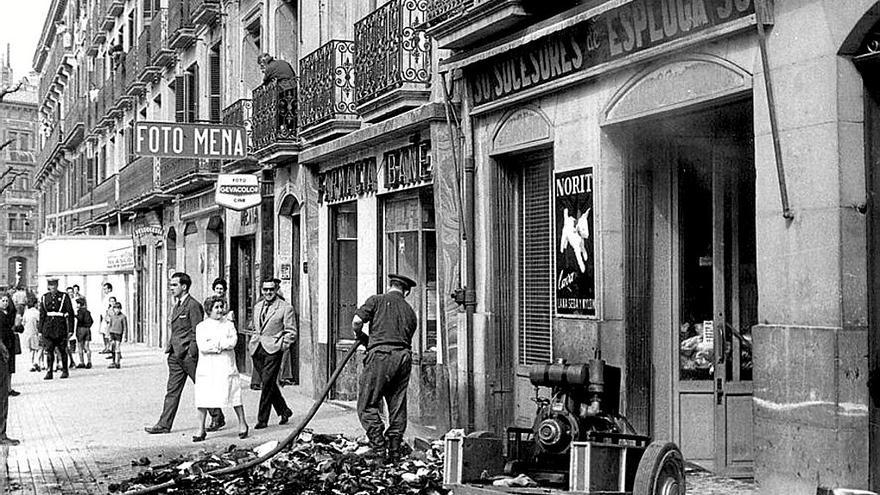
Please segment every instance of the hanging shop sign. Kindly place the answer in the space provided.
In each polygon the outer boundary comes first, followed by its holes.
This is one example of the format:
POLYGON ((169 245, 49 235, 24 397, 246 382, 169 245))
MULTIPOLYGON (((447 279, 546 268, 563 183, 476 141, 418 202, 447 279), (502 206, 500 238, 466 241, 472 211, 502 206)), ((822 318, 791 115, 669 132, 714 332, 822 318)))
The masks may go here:
POLYGON ((589 167, 581 169, 556 173, 554 179, 554 198, 556 245, 556 271, 555 275, 556 311, 558 315, 570 315, 595 316, 595 276, 593 194, 593 169, 589 167))
POLYGON ((203 124, 159 122, 136 122, 133 127, 133 153, 140 156, 171 157, 233 160, 246 158, 247 138, 244 126, 238 126, 208 123, 203 124))
POLYGON ((260 192, 259 178, 255 175, 249 174, 218 174, 215 195, 215 202, 220 206, 239 211, 244 210, 254 207, 260 204, 262 199, 260 192))
POLYGON ((377 161, 375 157, 368 157, 363 159, 340 166, 319 174, 319 200, 326 203, 331 203, 353 199, 361 195, 369 193, 375 193, 377 189, 377 161))
POLYGON ((108 271, 128 271, 133 270, 135 265, 134 260, 134 253, 133 248, 127 247, 108 252, 106 256, 106 267, 108 271))
POLYGON ((433 176, 433 167, 431 157, 431 146, 430 141, 420 141, 402 148, 394 149, 383 154, 384 186, 388 190, 411 186, 431 183, 433 176))
POLYGON ((559 32, 472 66, 467 71, 475 105, 486 103, 619 59, 747 17, 755 13, 754 0, 634 0, 559 32))

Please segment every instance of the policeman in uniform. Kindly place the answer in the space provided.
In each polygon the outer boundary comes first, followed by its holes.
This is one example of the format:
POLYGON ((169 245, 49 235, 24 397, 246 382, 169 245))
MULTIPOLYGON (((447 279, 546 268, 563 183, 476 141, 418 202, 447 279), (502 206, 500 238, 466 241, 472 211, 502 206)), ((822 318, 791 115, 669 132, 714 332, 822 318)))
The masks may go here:
POLYGON ((40 315, 39 324, 40 332, 44 340, 48 371, 43 379, 49 380, 53 378, 55 352, 56 348, 60 352, 62 365, 61 379, 68 378, 68 355, 67 348, 69 335, 73 332, 75 315, 72 304, 67 293, 58 291, 58 278, 47 278, 48 292, 43 295, 40 301, 40 315))
POLYGON ((416 284, 411 278, 391 273, 389 280, 390 289, 384 294, 373 295, 357 310, 352 322, 352 329, 359 340, 366 348, 363 373, 360 378, 357 408, 359 419, 367 434, 374 455, 385 456, 392 460, 398 456, 407 423, 407 391, 412 362, 411 355, 411 342, 417 327, 417 316, 405 299, 416 284), (380 416, 381 401, 384 397, 387 406, 389 423, 387 431, 380 416), (370 323, 369 336, 363 332, 364 323, 370 323))

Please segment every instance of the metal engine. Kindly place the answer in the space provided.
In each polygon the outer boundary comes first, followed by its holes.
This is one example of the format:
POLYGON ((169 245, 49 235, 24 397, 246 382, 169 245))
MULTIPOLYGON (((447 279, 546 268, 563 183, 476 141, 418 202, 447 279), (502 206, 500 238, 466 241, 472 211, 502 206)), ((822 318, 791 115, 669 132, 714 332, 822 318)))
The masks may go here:
POLYGON ((648 438, 639 436, 625 418, 619 414, 620 369, 607 365, 603 359, 594 359, 585 364, 569 364, 562 360, 551 364, 533 365, 528 375, 537 392, 534 401, 538 405, 532 429, 508 428, 508 443, 512 462, 507 465, 507 472, 527 472, 534 478, 548 482, 563 482, 569 468, 569 455, 573 442, 602 441, 613 437, 617 440, 630 438, 637 441, 648 438), (551 388, 551 397, 542 397, 539 393, 541 387, 551 388))

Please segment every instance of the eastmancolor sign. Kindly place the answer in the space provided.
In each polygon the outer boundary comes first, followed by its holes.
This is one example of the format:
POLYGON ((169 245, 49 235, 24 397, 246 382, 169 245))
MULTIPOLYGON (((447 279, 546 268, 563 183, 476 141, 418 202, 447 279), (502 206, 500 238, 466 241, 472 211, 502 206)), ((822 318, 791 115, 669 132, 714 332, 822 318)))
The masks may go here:
POLYGON ((681 39, 745 18, 755 13, 754 0, 632 0, 558 32, 469 67, 467 71, 475 104, 483 104, 616 60, 681 39))
POLYGON ((232 160, 246 157, 247 136, 244 127, 210 123, 135 122, 133 130, 133 154, 141 156, 195 158, 232 160))

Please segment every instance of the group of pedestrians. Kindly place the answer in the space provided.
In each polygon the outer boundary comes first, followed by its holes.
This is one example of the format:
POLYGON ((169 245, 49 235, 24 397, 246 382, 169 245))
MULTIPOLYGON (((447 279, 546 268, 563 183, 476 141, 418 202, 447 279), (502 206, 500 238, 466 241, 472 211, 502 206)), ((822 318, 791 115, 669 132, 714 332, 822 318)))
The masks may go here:
MULTIPOLYGON (((239 438, 247 438, 249 430, 242 403, 241 381, 236 363, 235 352, 238 336, 226 298, 226 282, 219 278, 212 286, 214 293, 201 304, 189 293, 193 282, 187 273, 178 272, 172 275, 168 286, 175 301, 170 317, 170 334, 166 348, 168 371, 166 393, 162 412, 156 424, 145 428, 149 434, 170 433, 178 408, 182 391, 188 377, 195 382, 195 406, 198 412, 198 434, 191 439, 198 443, 206 438, 207 432, 219 430, 225 426, 224 407, 232 407, 237 415, 239 438)), ((278 282, 270 277, 262 282, 261 289, 262 297, 255 307, 252 336, 247 348, 261 377, 261 392, 255 429, 267 428, 272 408, 280 417, 280 424, 286 424, 293 415, 278 387, 277 380, 283 349, 292 345, 297 336, 296 318, 292 307, 278 297, 278 282)))
MULTIPOLYGON (((91 369, 93 365, 91 348, 92 328, 96 322, 78 285, 69 286, 64 292, 59 290, 58 279, 50 277, 47 281, 47 291, 38 302, 36 297, 28 298, 24 312, 24 337, 31 355, 31 371, 47 370, 44 379, 53 380, 55 371, 61 371, 60 378, 68 378, 70 369, 91 369)), ((106 281, 102 286, 102 300, 97 322, 104 341, 104 349, 98 352, 112 361, 107 368, 119 368, 121 356, 120 345, 128 332, 128 321, 122 310, 122 305, 113 294, 113 285, 106 281)))

